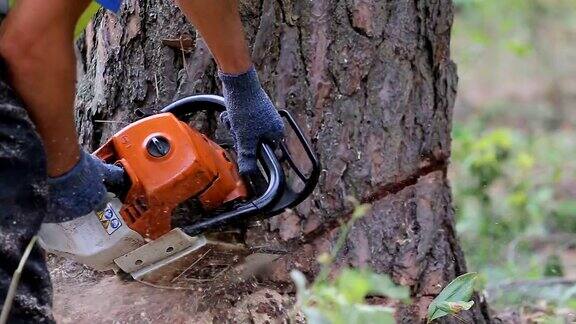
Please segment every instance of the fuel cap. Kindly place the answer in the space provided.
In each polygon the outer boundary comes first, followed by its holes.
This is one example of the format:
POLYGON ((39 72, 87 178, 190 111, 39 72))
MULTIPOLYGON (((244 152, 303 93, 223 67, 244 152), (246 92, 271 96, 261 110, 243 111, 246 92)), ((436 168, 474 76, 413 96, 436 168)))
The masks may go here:
POLYGON ((146 146, 148 153, 152 156, 158 158, 166 156, 169 152, 171 147, 170 146, 170 142, 165 137, 161 136, 155 136, 151 138, 147 142, 146 146))

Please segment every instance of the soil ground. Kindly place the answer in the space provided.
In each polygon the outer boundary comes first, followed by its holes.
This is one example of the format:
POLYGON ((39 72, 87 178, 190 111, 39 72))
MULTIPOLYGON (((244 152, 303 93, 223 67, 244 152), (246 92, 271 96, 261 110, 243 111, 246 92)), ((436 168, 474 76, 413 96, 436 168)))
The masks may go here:
POLYGON ((54 313, 58 323, 139 323, 210 323, 214 322, 259 323, 272 323, 275 319, 288 316, 290 300, 288 296, 283 296, 272 290, 255 286, 252 293, 242 298, 224 292, 216 295, 208 292, 180 289, 181 290, 156 288, 134 281, 126 280, 112 273, 98 273, 74 262, 56 257, 50 257, 49 262, 54 288, 54 313), (218 311, 210 313, 204 310, 208 304, 218 311))

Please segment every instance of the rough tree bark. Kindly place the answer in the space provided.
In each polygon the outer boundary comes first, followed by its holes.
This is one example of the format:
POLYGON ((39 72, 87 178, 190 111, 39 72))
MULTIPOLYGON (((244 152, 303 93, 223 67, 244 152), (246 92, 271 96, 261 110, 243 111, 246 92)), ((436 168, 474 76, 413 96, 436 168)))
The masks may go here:
MULTIPOLYGON (((345 202, 348 195, 373 204, 373 210, 354 226, 338 261, 338 265, 367 266, 379 272, 390 274, 396 283, 411 287, 413 305, 399 305, 397 319, 404 323, 423 322, 428 304, 447 282, 466 271, 465 261, 454 231, 452 200, 446 172, 450 150, 451 119, 457 84, 456 66, 450 59, 450 34, 454 5, 448 0, 385 1, 381 0, 246 0, 241 3, 243 17, 253 47, 252 54, 263 83, 278 107, 290 110, 307 130, 324 168, 318 190, 314 195, 293 212, 283 214, 251 231, 250 237, 266 236, 292 252, 278 261, 268 280, 256 283, 240 292, 229 292, 216 299, 206 299, 202 292, 158 290, 104 276, 81 276, 73 278, 60 268, 54 271, 57 316, 63 321, 103 320, 142 321, 260 321, 286 318, 291 300, 290 269, 298 269, 311 276, 317 271, 315 256, 331 247, 340 222, 350 216, 351 207, 345 202)), ((93 149, 133 118, 135 109, 155 110, 180 97, 200 93, 220 93, 219 84, 215 78, 216 67, 203 41, 169 0, 130 0, 120 15, 101 14, 87 30, 86 37, 79 45, 81 79, 79 89, 77 114, 83 143, 93 149)), ((486 305, 477 298, 475 308, 459 316, 467 323, 489 322, 486 305)))

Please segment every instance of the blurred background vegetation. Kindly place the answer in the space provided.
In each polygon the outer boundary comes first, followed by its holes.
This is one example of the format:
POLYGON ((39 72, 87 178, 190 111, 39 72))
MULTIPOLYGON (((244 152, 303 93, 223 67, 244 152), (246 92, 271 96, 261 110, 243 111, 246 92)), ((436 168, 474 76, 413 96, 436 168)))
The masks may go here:
POLYGON ((450 176, 456 203, 457 227, 468 261, 469 271, 479 271, 490 305, 502 311, 512 309, 529 316, 548 319, 576 312, 576 0, 455 0, 457 8, 452 42, 453 58, 458 63, 460 80, 453 132, 453 152, 450 176))

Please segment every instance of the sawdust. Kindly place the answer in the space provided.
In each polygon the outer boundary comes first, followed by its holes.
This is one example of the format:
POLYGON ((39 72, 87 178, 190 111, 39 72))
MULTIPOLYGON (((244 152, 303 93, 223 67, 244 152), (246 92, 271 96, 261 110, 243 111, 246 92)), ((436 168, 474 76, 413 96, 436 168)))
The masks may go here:
POLYGON ((126 281, 111 273, 98 273, 71 261, 51 256, 49 263, 54 289, 54 312, 56 320, 60 323, 87 323, 91 322, 104 323, 166 323, 171 321, 181 323, 191 320, 195 322, 205 322, 198 318, 191 316, 197 310, 199 297, 196 292, 185 290, 169 290, 153 288, 134 281, 126 281))
POLYGON ((54 314, 58 323, 217 323, 225 322, 244 323, 275 323, 287 318, 293 302, 293 298, 266 287, 254 280, 248 280, 229 286, 220 285, 197 287, 190 287, 190 289, 165 289, 155 288, 135 281, 125 280, 111 273, 102 273, 96 272, 72 261, 57 257, 51 256, 48 261, 54 287, 54 314))

